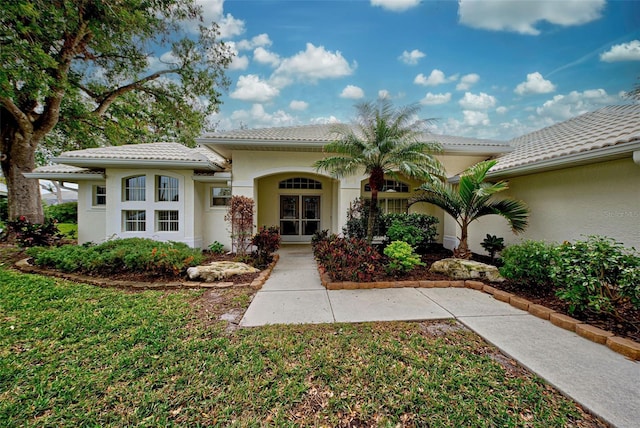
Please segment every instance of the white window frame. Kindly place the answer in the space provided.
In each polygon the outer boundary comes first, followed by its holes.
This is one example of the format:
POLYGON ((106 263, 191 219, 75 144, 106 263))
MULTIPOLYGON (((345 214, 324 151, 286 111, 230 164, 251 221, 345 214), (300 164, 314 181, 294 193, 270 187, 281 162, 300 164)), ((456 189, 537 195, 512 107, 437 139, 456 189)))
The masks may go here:
POLYGON ((223 184, 217 184, 211 186, 209 192, 209 206, 212 208, 225 208, 229 206, 232 195, 232 191, 230 186, 223 184), (216 190, 221 190, 224 189, 228 189, 228 195, 216 195, 214 194, 216 190), (225 204, 217 204, 213 202, 216 200, 224 200, 225 204))
POLYGON ((91 201, 91 206, 95 208, 105 208, 106 206, 107 192, 107 188, 106 184, 92 184, 91 201), (104 203, 98 203, 98 197, 104 197, 104 203), (104 191, 100 193, 98 192, 98 188, 103 188, 104 191))
POLYGON ((157 174, 154 177, 154 186, 155 202, 179 202, 180 198, 180 181, 178 178, 167 175, 157 174), (167 179, 168 187, 161 187, 163 179, 167 179), (168 192, 168 199, 161 198, 162 192, 168 192))
POLYGON ((132 233, 146 232, 146 210, 142 209, 126 209, 122 211, 122 228, 123 232, 132 233), (132 220, 128 219, 135 213, 138 215, 144 212, 144 220, 136 219, 132 220), (130 226, 137 225, 132 229, 127 228, 130 226), (142 226, 142 228, 139 227, 142 226))
POLYGON ((180 215, 178 210, 155 210, 155 232, 180 232, 180 223, 179 219, 180 215), (169 218, 160 218, 165 214, 167 214, 169 218), (172 217, 175 215, 175 218, 172 217))
POLYGON ((134 175, 122 178, 122 202, 145 202, 146 200, 147 177, 146 174, 142 174, 138 175, 134 175), (143 186, 138 185, 129 187, 129 183, 128 181, 134 179, 143 179, 143 186), (130 198, 131 194, 128 193, 132 191, 136 198, 130 198), (142 195, 142 199, 138 198, 142 195))

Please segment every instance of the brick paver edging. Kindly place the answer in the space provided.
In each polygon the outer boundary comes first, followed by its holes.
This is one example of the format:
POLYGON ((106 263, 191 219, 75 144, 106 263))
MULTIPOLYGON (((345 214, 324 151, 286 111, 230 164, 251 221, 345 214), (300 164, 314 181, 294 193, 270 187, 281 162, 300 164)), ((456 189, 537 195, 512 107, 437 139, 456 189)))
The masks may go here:
POLYGON ((413 288, 431 288, 464 287, 482 291, 493 296, 497 300, 508 303, 517 308, 526 311, 535 316, 546 320, 559 327, 573 332, 594 342, 605 345, 614 351, 634 360, 640 360, 640 343, 624 338, 616 336, 612 333, 592 326, 581 321, 534 303, 510 293, 495 288, 480 281, 470 280, 409 281, 373 282, 364 283, 352 282, 332 282, 328 274, 320 270, 321 283, 328 290, 353 289, 394 288, 408 287, 413 288))
POLYGON ((28 258, 19 261, 15 263, 15 267, 23 273, 30 273, 56 277, 75 282, 84 283, 96 286, 103 287, 134 289, 169 289, 192 288, 224 288, 244 286, 259 289, 264 285, 279 258, 279 254, 275 254, 273 262, 263 270, 259 274, 251 283, 241 284, 235 285, 231 282, 215 282, 211 283, 195 281, 149 282, 142 282, 122 280, 115 280, 107 278, 98 278, 90 276, 62 272, 40 268, 29 263, 28 258))

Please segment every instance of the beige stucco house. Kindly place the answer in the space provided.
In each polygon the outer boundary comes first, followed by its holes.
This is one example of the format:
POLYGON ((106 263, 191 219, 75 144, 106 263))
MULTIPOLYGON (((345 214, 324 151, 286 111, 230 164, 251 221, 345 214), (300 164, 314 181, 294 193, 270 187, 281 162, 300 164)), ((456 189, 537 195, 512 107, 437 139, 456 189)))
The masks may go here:
MULTIPOLYGON (((54 165, 39 168, 26 176, 33 178, 54 179, 78 183, 79 242, 98 242, 115 237, 141 237, 184 242, 194 247, 205 247, 217 240, 230 248, 229 226, 224 219, 231 195, 248 196, 256 202, 256 227, 278 225, 284 242, 308 242, 315 231, 326 229, 340 234, 350 204, 358 197, 367 198, 370 194, 365 175, 336 179, 314 169, 312 164, 323 156, 323 146, 335 138, 330 124, 291 127, 241 130, 203 135, 194 149, 174 143, 139 144, 72 151, 61 154, 54 165)), ((466 168, 485 159, 498 158, 499 162, 491 172, 492 177, 510 179, 512 195, 526 201, 532 209, 531 225, 524 237, 558 241, 579 238, 581 234, 605 234, 631 245, 640 245, 640 104, 605 108, 506 142, 427 134, 423 137, 425 141, 438 141, 444 149, 438 156, 452 180, 466 168)), ((389 179, 385 191, 380 194, 381 209, 386 212, 416 211, 435 215, 440 219, 439 241, 449 248, 456 246, 456 223, 438 208, 424 203, 407 206, 407 202, 418 183, 407 180, 396 181, 389 179)), ((470 243, 477 252, 485 233, 497 234, 512 242, 516 239, 506 228, 506 222, 498 216, 472 226, 470 243)))

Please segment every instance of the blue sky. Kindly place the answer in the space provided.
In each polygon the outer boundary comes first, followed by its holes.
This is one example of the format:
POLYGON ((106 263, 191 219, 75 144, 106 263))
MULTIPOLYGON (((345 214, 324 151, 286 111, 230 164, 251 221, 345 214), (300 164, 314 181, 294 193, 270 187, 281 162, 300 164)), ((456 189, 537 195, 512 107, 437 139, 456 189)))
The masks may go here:
POLYGON ((359 102, 388 97, 397 105, 421 103, 421 118, 435 118, 433 132, 480 138, 509 139, 605 105, 627 102, 621 95, 636 84, 640 75, 640 1, 576 0, 543 1, 489 0, 433 1, 405 0, 307 1, 243 0, 196 0, 202 5, 206 19, 219 21, 223 38, 237 54, 227 74, 232 83, 218 114, 211 118, 219 129, 249 128, 350 121, 359 102))

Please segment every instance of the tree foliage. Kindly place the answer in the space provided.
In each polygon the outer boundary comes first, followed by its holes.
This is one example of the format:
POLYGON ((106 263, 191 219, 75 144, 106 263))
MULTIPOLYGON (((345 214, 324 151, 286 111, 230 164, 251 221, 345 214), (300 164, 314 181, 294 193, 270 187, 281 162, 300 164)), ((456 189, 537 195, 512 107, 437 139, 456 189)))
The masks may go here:
POLYGON ((443 172, 440 164, 431 154, 441 149, 437 143, 429 143, 422 141, 427 121, 415 118, 419 110, 419 105, 414 104, 396 109, 389 100, 378 100, 378 102, 367 102, 356 105, 357 115, 353 126, 337 125, 332 129, 337 137, 335 141, 326 145, 323 151, 328 154, 322 159, 315 162, 314 167, 318 170, 327 171, 338 178, 364 172, 368 176, 371 189, 371 201, 367 229, 367 241, 371 244, 377 213, 378 192, 382 190, 386 174, 395 178, 406 177, 424 180, 436 175, 440 176, 443 172))
POLYGON ((42 220, 37 184, 23 178, 22 173, 31 171, 37 163, 65 150, 97 146, 159 141, 178 141, 189 145, 201 131, 205 117, 217 109, 222 91, 229 86, 223 71, 233 58, 229 47, 218 40, 217 24, 203 22, 200 7, 192 0, 0 0, 0 107, 2 170, 7 180, 10 202, 10 217, 24 215, 34 221, 42 220))
POLYGON ((433 180, 424 184, 419 187, 421 193, 410 203, 425 202, 433 204, 441 208, 455 219, 461 229, 460 244, 454 252, 454 257, 465 258, 471 258, 471 253, 468 247, 468 227, 470 223, 485 215, 496 214, 506 218, 515 234, 524 231, 528 224, 529 210, 524 202, 510 198, 500 199, 494 199, 495 194, 508 189, 508 184, 502 180, 496 183, 484 182, 490 168, 498 161, 492 160, 482 162, 470 167, 461 175, 459 183, 455 186, 444 180, 433 180))

